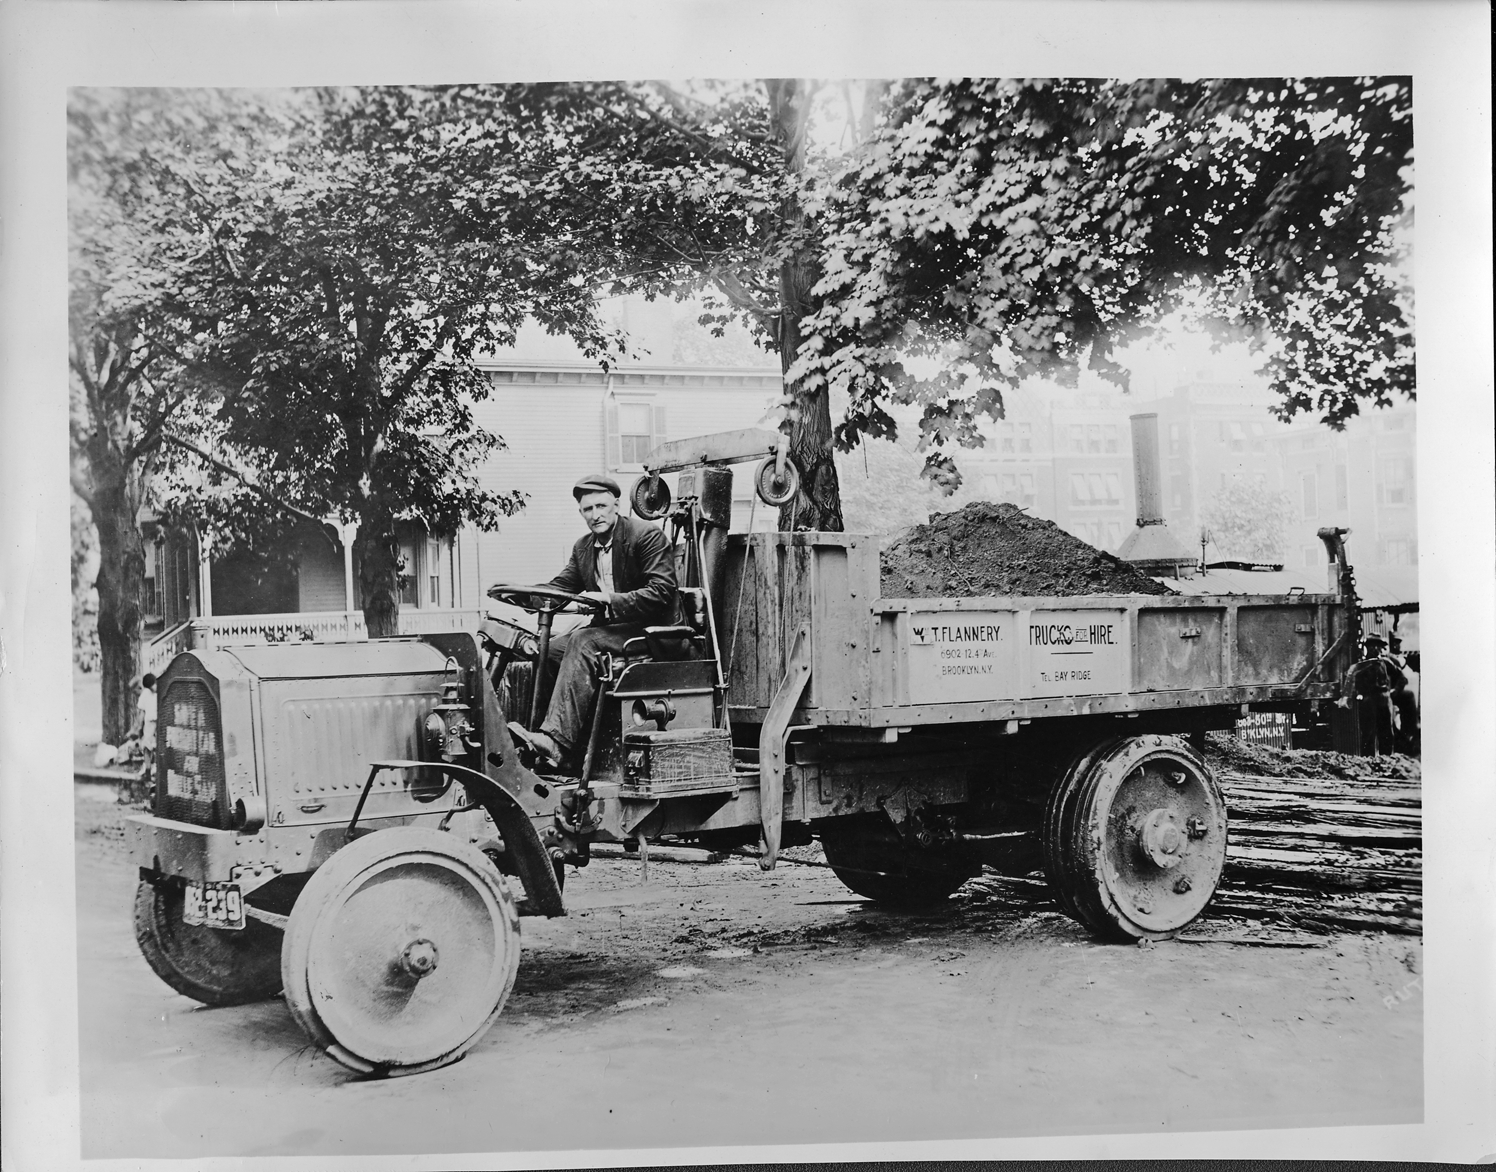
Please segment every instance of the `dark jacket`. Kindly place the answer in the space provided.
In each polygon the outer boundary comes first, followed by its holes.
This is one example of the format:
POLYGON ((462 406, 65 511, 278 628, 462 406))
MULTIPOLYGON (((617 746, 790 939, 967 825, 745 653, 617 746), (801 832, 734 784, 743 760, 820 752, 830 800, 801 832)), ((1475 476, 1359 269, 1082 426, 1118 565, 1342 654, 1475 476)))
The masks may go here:
MULTIPOLYGON (((672 547, 661 529, 641 521, 619 515, 612 537, 612 568, 614 592, 610 597, 609 613, 594 620, 594 625, 619 624, 664 625, 673 622, 676 602, 676 574, 672 547)), ((596 569, 596 539, 590 531, 575 543, 568 564, 548 585, 573 593, 600 590, 596 569)))

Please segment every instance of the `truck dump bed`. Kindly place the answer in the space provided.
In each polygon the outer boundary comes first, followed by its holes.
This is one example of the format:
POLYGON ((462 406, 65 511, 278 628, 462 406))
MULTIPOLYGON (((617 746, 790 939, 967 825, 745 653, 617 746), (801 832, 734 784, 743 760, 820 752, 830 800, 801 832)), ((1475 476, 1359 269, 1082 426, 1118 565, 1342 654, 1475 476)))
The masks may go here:
POLYGON ((805 629, 811 661, 811 678, 793 723, 881 728, 1229 705, 1286 703, 1335 696, 1334 673, 1322 670, 1345 641, 1346 611, 1336 594, 1186 596, 1148 595, 899 599, 880 597, 877 538, 829 533, 735 535, 729 542, 722 625, 732 719, 762 724, 799 632, 805 629))

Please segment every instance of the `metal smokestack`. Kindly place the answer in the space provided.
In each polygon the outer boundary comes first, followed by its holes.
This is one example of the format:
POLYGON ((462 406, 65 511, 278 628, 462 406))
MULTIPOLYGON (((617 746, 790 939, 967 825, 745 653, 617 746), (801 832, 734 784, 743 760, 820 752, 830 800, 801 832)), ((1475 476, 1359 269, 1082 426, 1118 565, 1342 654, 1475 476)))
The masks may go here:
POLYGON ((1150 576, 1181 577, 1189 573, 1194 558, 1166 527, 1161 502, 1161 481, 1157 413, 1144 413, 1131 416, 1134 472, 1137 502, 1137 526, 1124 542, 1117 556, 1150 576))
POLYGON ((1133 455, 1137 508, 1136 524, 1140 527, 1164 524, 1161 500, 1160 468, 1157 413, 1131 415, 1133 455))

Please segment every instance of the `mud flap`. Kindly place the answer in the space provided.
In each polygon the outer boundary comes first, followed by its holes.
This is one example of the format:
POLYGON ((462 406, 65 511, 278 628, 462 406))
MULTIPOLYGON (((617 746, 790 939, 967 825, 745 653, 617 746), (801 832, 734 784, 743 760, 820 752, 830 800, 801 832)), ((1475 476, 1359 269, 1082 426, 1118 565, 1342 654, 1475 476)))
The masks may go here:
POLYGON ((782 837, 782 816, 787 733, 793 712, 798 706, 811 674, 810 627, 803 624, 797 632, 789 658, 787 671, 772 699, 766 719, 761 727, 759 740, 760 808, 765 850, 759 861, 760 868, 766 871, 775 867, 782 837))

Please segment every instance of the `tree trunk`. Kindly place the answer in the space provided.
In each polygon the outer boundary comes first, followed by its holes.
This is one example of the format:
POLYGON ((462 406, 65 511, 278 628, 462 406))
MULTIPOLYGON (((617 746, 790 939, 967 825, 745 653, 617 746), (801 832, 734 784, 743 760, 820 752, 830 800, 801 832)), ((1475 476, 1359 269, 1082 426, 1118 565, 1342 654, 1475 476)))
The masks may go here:
MULTIPOLYGON (((841 531, 844 527, 834 454, 828 390, 824 386, 809 393, 792 384, 786 388, 792 399, 789 426, 791 456, 802 474, 798 495, 780 510, 779 528, 841 531)), ((802 342, 801 322, 818 307, 810 291, 821 275, 814 247, 806 246, 808 219, 798 199, 783 211, 787 236, 803 241, 781 265, 778 345, 784 372, 793 364, 802 342)), ((791 79, 766 82, 773 126, 790 174, 798 176, 804 172, 806 138, 812 92, 806 82, 791 79)))
POLYGON ((401 572, 399 543, 392 518, 385 514, 361 518, 355 548, 359 561, 358 573, 363 595, 363 609, 368 637, 373 638, 391 637, 399 634, 400 578, 401 572))
POLYGON ((145 560, 144 543, 137 524, 137 506, 120 455, 104 442, 90 442, 88 455, 93 488, 90 504, 99 540, 100 564, 96 582, 99 604, 97 624, 101 664, 102 740, 117 746, 130 734, 139 689, 135 679, 139 671, 145 560))

